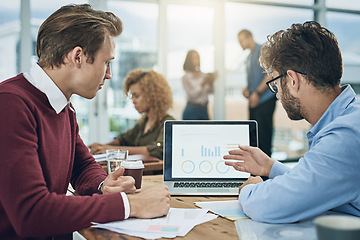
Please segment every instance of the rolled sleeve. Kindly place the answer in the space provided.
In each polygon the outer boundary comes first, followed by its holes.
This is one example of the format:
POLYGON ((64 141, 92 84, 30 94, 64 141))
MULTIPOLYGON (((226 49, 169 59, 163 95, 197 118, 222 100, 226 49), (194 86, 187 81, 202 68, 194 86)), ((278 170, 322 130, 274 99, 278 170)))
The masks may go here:
POLYGON ((275 178, 277 176, 282 175, 290 170, 291 169, 287 166, 283 164, 278 161, 275 161, 270 172, 269 177, 271 179, 275 178))
POLYGON ((159 141, 157 141, 153 144, 151 144, 146 146, 151 156, 161 159, 163 158, 163 142, 158 140, 159 141))

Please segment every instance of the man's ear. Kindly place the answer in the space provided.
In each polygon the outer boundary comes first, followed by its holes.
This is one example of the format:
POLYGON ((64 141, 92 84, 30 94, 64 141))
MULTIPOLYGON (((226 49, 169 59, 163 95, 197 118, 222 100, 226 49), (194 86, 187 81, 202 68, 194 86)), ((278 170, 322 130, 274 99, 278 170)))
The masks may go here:
POLYGON ((77 46, 68 53, 66 57, 67 62, 72 65, 78 68, 80 68, 82 63, 85 61, 85 57, 83 49, 81 47, 77 46))
POLYGON ((297 91, 300 89, 301 83, 300 78, 299 78, 297 73, 295 71, 291 70, 287 70, 287 76, 288 76, 290 81, 290 85, 289 86, 293 88, 296 92, 297 91))

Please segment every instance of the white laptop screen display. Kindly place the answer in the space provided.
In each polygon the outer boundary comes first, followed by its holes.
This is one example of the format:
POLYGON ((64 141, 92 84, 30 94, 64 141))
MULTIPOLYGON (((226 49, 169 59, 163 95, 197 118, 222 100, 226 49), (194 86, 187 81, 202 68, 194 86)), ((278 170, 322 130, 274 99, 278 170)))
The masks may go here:
POLYGON ((229 179, 248 178, 251 174, 237 171, 235 169, 224 164, 223 156, 230 150, 235 149, 240 145, 250 145, 250 126, 246 124, 175 124, 172 127, 172 165, 171 172, 172 178, 181 179, 229 179))

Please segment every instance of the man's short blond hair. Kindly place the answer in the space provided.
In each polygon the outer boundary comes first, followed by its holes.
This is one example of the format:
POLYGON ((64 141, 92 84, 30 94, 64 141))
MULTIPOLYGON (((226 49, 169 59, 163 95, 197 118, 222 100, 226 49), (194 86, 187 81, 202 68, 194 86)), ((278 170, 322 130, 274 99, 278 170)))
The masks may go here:
POLYGON ((36 51, 38 58, 38 62, 41 67, 58 67, 64 63, 64 56, 77 46, 82 47, 87 57, 87 61, 91 63, 94 61, 94 57, 96 53, 102 46, 105 40, 106 33, 112 36, 117 36, 121 34, 123 28, 121 20, 117 16, 110 12, 99 11, 92 9, 90 5, 86 4, 80 5, 71 5, 63 6, 47 18, 39 28, 36 47, 36 51))

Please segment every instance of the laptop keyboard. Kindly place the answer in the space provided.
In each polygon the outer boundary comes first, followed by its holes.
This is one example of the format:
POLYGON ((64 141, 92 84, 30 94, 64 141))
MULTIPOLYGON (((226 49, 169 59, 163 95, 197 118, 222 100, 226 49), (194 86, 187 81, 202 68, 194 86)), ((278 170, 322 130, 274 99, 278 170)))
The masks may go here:
POLYGON ((174 182, 174 188, 223 188, 236 188, 241 186, 243 184, 239 182, 174 182))

